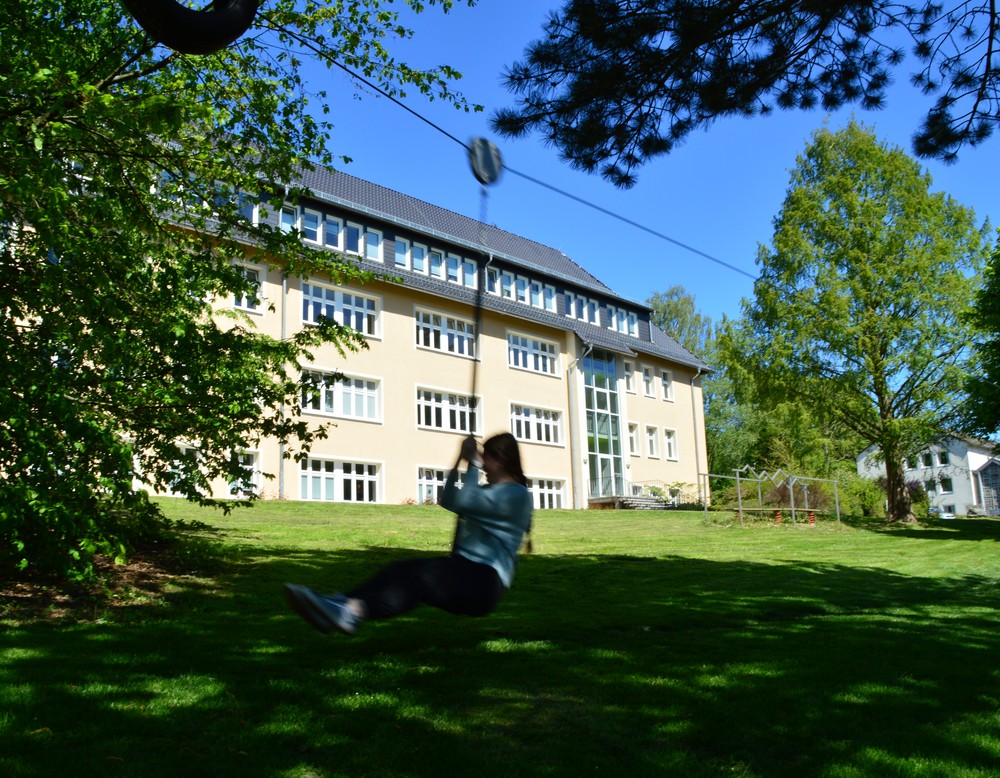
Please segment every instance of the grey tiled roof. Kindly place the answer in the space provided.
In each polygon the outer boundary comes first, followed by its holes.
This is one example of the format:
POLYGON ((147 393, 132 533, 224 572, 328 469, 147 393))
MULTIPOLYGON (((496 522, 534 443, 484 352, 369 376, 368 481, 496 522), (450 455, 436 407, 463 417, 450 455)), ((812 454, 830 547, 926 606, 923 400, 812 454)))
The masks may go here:
POLYGON ((347 206, 400 225, 405 225, 426 234, 435 235, 477 251, 491 253, 512 263, 561 279, 569 280, 587 290, 620 299, 612 290, 563 253, 555 249, 443 208, 333 169, 318 168, 303 174, 301 181, 320 200, 347 206))
MULTIPOLYGON (((303 174, 297 183, 307 188, 317 200, 365 214, 377 219, 480 252, 485 244, 486 251, 510 264, 522 267, 537 275, 564 281, 566 286, 574 291, 599 295, 606 300, 625 303, 624 307, 643 312, 648 321, 649 307, 621 297, 564 254, 550 247, 336 170, 319 167, 303 174)), ((575 332, 585 343, 626 355, 646 354, 705 371, 710 367, 656 326, 649 324, 650 340, 624 335, 612 330, 488 294, 483 294, 483 308, 513 317, 575 332)), ((475 305, 475 291, 410 271, 364 263, 365 267, 384 277, 399 277, 404 285, 439 296, 475 305)))

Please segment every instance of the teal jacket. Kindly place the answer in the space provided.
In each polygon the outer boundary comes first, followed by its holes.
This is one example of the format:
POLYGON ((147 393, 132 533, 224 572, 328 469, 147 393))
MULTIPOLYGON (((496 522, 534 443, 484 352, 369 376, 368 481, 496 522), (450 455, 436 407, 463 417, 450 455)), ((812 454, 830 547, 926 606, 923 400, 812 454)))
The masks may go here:
POLYGON ((479 486, 479 469, 469 465, 462 479, 462 488, 457 487, 458 471, 453 469, 447 479, 441 499, 442 506, 458 514, 458 522, 454 552, 472 561, 489 565, 496 570, 504 586, 509 588, 512 582, 518 553, 524 534, 530 530, 532 518, 532 500, 530 492, 520 483, 506 482, 493 485, 479 486))

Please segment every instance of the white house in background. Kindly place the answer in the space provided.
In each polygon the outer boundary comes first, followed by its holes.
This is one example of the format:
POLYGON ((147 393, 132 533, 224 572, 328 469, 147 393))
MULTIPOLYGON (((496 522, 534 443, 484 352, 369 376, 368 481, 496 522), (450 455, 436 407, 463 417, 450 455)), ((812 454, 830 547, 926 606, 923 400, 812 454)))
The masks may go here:
MULTIPOLYGON (((922 451, 905 459, 904 476, 907 481, 917 480, 923 483, 928 495, 932 511, 964 515, 973 512, 990 515, 1000 515, 1000 459, 997 444, 956 434, 950 434, 922 451)), ((885 464, 874 457, 878 449, 870 445, 856 458, 858 474, 863 477, 876 478, 885 475, 885 464)))

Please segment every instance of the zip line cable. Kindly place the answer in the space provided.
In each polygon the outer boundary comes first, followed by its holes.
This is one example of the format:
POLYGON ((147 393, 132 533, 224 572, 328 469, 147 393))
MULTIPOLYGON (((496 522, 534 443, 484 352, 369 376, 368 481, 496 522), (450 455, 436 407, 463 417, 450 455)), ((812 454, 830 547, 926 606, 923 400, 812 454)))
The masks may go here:
MULTIPOLYGON (((642 224, 550 184, 513 169, 503 162, 503 169, 526 180, 584 205, 690 252, 754 281, 758 276, 642 224)), ((470 145, 460 139, 349 68, 338 62, 333 62, 336 66, 352 77, 364 84, 446 137, 460 145, 467 151, 471 151, 470 145)))

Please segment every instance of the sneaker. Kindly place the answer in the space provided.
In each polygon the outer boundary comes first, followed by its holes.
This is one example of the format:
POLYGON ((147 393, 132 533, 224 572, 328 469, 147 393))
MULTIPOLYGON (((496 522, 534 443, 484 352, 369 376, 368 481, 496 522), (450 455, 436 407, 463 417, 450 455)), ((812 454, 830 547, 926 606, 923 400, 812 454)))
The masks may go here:
POLYGON ((308 623, 320 632, 327 633, 335 629, 350 635, 355 634, 360 620, 350 608, 344 595, 340 594, 330 595, 321 595, 306 587, 293 584, 285 584, 284 589, 285 598, 293 610, 308 623))

